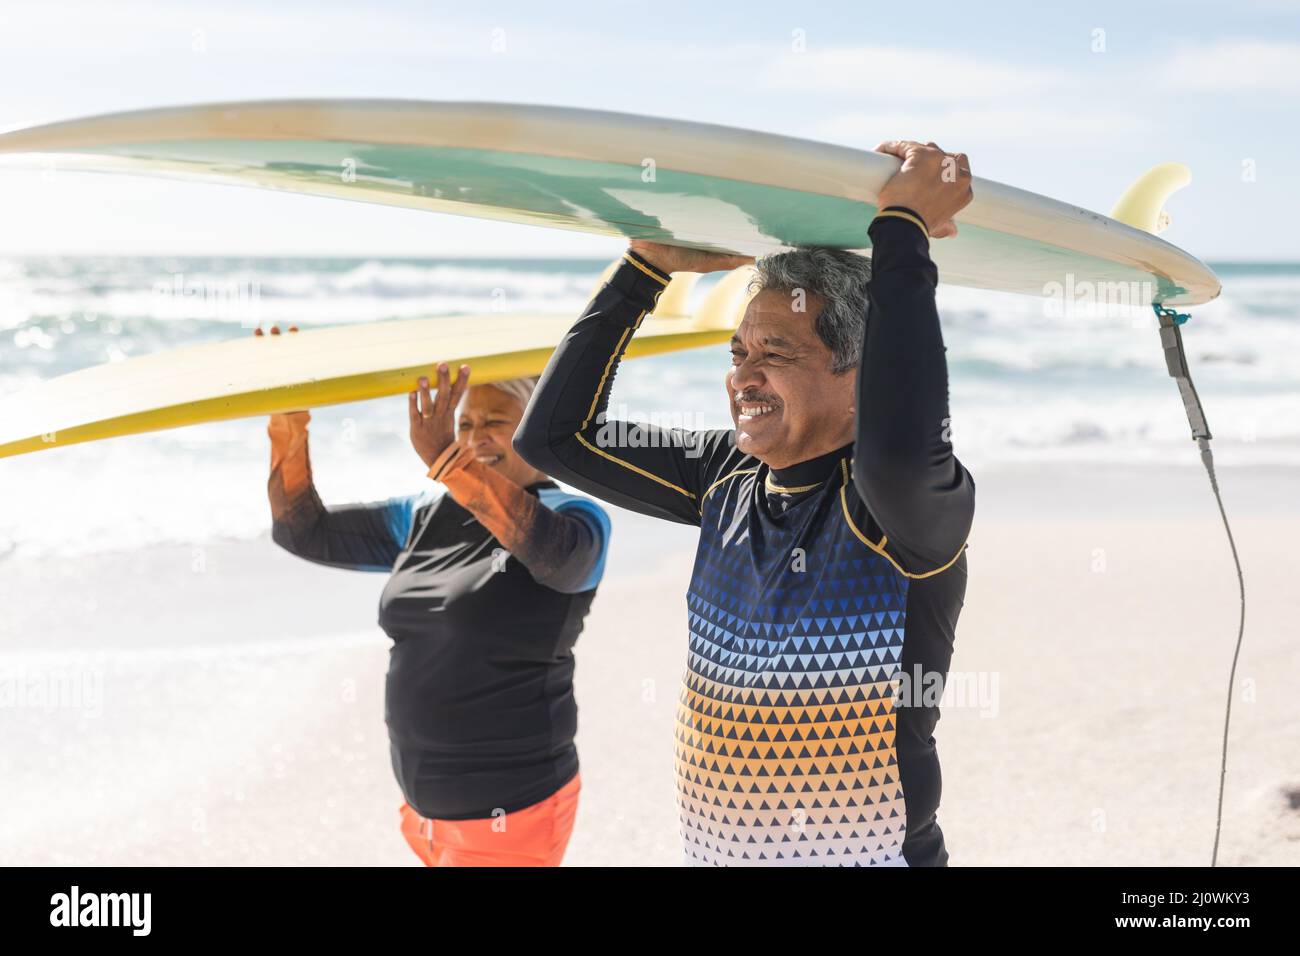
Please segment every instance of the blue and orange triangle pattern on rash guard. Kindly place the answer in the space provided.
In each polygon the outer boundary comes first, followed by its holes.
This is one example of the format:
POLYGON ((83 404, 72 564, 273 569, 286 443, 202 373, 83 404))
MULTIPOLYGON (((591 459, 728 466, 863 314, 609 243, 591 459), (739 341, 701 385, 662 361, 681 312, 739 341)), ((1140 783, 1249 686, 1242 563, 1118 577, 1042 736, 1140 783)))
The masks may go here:
POLYGON ((788 503, 777 518, 755 495, 766 469, 761 468, 718 486, 703 502, 700 544, 688 593, 689 655, 678 707, 676 760, 678 799, 686 855, 692 863, 736 865, 900 865, 907 821, 896 750, 893 687, 904 645, 908 580, 883 556, 863 546, 840 513, 838 478, 788 503))

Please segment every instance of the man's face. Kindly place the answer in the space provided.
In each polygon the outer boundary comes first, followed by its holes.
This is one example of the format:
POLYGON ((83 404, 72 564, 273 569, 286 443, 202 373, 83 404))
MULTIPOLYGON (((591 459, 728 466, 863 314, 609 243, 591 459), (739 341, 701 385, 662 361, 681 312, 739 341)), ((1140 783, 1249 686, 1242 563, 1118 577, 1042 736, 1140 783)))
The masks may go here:
POLYGON ((832 353, 815 333, 814 322, 824 303, 816 296, 807 296, 803 311, 794 311, 796 300, 790 293, 766 289, 754 296, 732 341, 732 366, 726 380, 738 448, 774 468, 786 467, 835 450, 853 440, 855 374, 851 371, 837 375, 831 372, 832 353))

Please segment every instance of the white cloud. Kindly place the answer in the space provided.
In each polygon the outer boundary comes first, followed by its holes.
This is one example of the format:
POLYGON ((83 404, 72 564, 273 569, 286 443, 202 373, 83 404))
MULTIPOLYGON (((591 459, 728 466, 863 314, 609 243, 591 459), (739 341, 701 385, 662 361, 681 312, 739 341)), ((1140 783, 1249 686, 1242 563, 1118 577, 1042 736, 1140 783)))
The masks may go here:
POLYGON ((0 12, 0 51, 6 58, 67 59, 74 55, 109 61, 126 57, 197 53, 196 45, 214 60, 226 55, 248 58, 276 57, 330 63, 338 70, 347 70, 353 57, 381 55, 387 63, 398 57, 423 56, 434 62, 478 60, 484 62, 524 54, 541 58, 554 55, 553 44, 566 35, 531 17, 479 15, 470 9, 454 13, 432 9, 414 12, 378 3, 365 5, 316 3, 306 12, 300 6, 241 3, 211 4, 175 4, 157 1, 108 4, 95 0, 65 0, 59 3, 9 5, 6 0, 0 12), (493 53, 493 41, 505 44, 505 54, 493 53))
POLYGON ((1061 82, 1061 78, 1051 71, 985 61, 966 55, 934 50, 862 46, 800 52, 787 52, 767 65, 760 75, 761 84, 770 88, 806 90, 819 93, 887 96, 892 100, 970 101, 1040 92, 1061 82))
POLYGON ((1247 39, 1227 40, 1206 46, 1185 48, 1164 62, 1159 72, 1160 81, 1169 88, 1201 90, 1215 92, 1300 92, 1300 42, 1247 39))

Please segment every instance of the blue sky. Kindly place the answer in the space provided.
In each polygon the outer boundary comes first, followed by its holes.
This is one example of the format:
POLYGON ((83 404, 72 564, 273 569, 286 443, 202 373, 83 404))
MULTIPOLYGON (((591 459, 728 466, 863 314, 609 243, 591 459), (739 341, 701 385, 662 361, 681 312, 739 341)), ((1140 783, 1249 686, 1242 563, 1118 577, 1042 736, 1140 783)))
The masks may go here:
MULTIPOLYGON (((388 97, 544 103, 649 114, 748 127, 867 148, 888 137, 925 138, 970 153, 975 173, 1105 212, 1129 181, 1155 162, 1181 159, 1193 168, 1194 184, 1171 201, 1174 228, 1164 237, 1206 259, 1300 260, 1300 0, 1217 3, 743 3, 153 3, 33 3, 5 0, 0 19, 0 128, 158 105, 278 97, 388 97)), ((258 191, 59 172, 55 177, 1 170, 0 252, 329 254, 360 255, 613 255, 615 240, 258 191)))

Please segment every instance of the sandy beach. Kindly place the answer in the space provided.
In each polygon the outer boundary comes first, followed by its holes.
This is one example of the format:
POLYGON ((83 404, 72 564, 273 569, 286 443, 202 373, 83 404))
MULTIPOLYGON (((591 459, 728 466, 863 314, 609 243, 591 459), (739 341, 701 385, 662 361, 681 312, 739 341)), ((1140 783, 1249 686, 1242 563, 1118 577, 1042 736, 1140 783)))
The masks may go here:
MULTIPOLYGON (((285 555, 266 539, 163 547, 81 558, 25 558, 19 548, 0 561, 0 674, 8 696, 0 707, 0 775, 6 782, 0 825, 0 864, 418 865, 396 830, 399 793, 389 767, 381 698, 388 643, 373 621, 383 577, 314 567, 285 555)), ((969 551, 970 584, 949 682, 977 692, 946 706, 937 733, 945 784, 940 817, 954 865, 1208 864, 1212 840, 1224 700, 1238 613, 1235 575, 1208 485, 1200 469, 1038 464, 976 472, 980 499, 969 551)), ((608 573, 578 648, 579 745, 584 787, 566 865, 677 865, 679 856, 672 772, 672 722, 685 645, 683 597, 692 559, 693 531, 614 511, 615 535, 608 573)), ((1300 671, 1300 593, 1294 585, 1300 470, 1223 468, 1221 479, 1245 568, 1249 606, 1234 715, 1221 861, 1230 865, 1300 864, 1300 701, 1294 691, 1300 671)))

